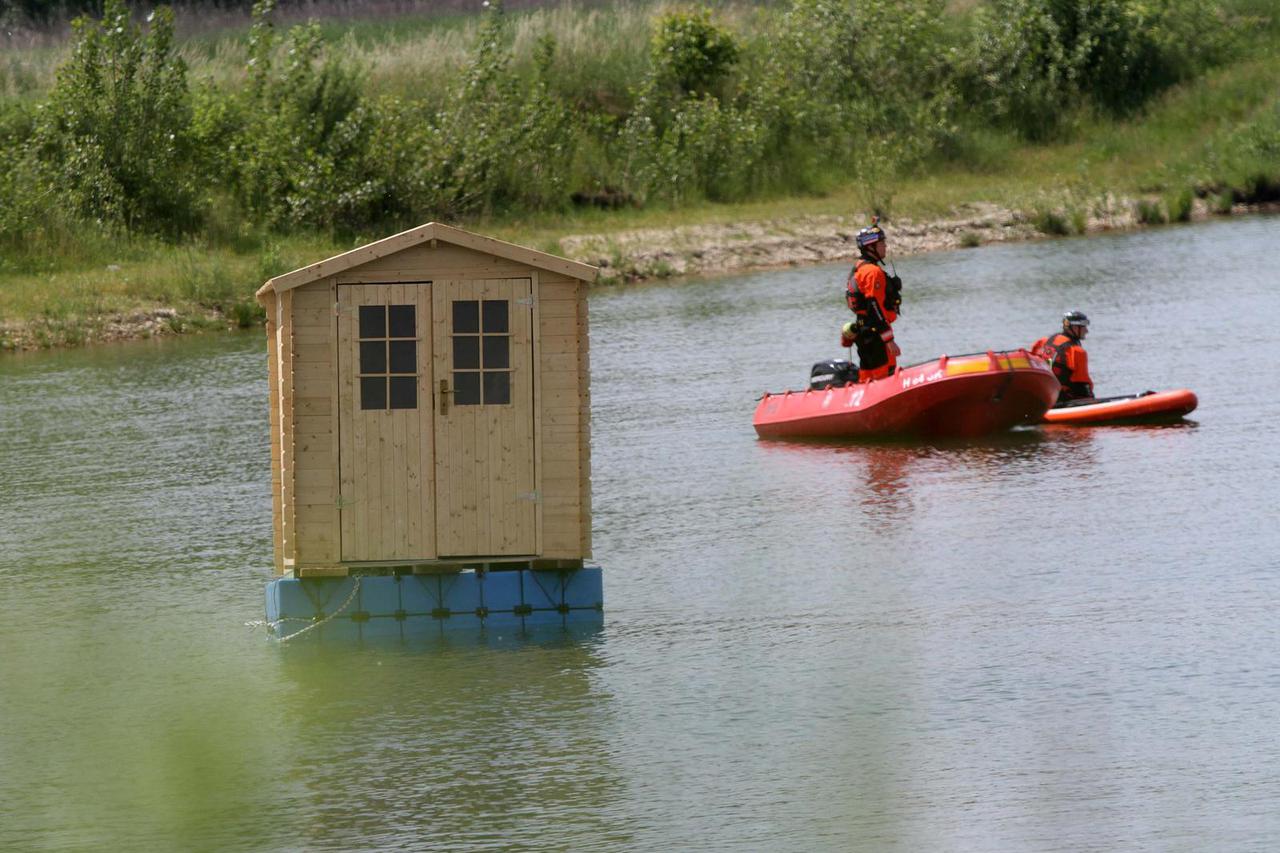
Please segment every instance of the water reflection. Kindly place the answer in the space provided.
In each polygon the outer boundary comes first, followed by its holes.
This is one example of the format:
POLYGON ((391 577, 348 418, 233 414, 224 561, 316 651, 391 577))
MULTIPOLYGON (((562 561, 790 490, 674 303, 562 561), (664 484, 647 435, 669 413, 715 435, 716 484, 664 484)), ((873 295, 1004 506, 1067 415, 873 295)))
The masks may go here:
POLYGON ((626 822, 608 819, 608 803, 619 796, 623 783, 611 760, 608 734, 613 698, 601 684, 603 628, 581 626, 500 633, 460 631, 402 643, 375 642, 362 645, 306 643, 283 648, 278 669, 291 697, 282 710, 291 739, 289 777, 296 781, 287 795, 298 812, 327 817, 303 825, 304 847, 391 847, 411 840, 395 830, 411 828, 415 846, 469 848, 518 843, 522 825, 570 821, 557 842, 576 849, 604 849, 629 841, 626 822))

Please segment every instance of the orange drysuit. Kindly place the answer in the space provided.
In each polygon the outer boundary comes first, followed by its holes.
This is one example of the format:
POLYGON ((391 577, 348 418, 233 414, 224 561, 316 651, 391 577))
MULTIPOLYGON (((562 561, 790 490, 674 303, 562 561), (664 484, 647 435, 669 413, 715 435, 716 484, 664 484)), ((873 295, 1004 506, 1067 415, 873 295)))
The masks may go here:
POLYGON ((1055 374, 1059 380, 1061 387, 1057 403, 1059 404, 1073 400, 1093 397, 1093 384, 1089 374, 1087 354, 1079 339, 1065 332, 1060 332, 1037 340, 1032 347, 1032 353, 1049 361, 1055 374))
POLYGON ((847 324, 842 332, 842 347, 857 345, 859 360, 859 382, 866 382, 889 376, 895 371, 898 351, 891 324, 898 317, 896 306, 888 306, 888 278, 881 265, 862 257, 856 263, 846 285, 847 304, 857 317, 857 322, 851 325, 847 324))

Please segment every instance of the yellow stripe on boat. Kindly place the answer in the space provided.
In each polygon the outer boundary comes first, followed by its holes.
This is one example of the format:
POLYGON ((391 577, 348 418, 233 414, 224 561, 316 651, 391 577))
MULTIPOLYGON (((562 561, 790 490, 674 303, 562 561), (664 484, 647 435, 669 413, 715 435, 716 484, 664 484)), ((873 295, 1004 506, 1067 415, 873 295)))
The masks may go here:
POLYGON ((968 359, 961 361, 949 361, 946 366, 946 375, 950 376, 981 372, 993 369, 1026 369, 1032 366, 1029 359, 1025 355, 1011 356, 998 355, 993 358, 987 357, 968 359))
POLYGON ((946 366, 946 375, 949 376, 987 371, 991 368, 991 364, 990 359, 983 357, 984 358, 962 361, 949 361, 946 366))

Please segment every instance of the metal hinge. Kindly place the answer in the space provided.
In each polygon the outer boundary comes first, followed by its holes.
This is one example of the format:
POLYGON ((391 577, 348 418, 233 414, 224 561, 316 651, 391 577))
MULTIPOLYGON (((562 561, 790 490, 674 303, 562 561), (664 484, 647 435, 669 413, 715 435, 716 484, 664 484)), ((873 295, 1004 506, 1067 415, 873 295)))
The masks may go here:
POLYGON ((353 505, 358 501, 354 500, 347 500, 342 495, 338 495, 335 502, 335 505, 338 510, 342 510, 353 505))
POLYGON ((515 299, 514 302, 518 305, 531 306, 535 305, 535 301, 534 297, 530 296, 528 297, 523 297, 515 299))
POLYGON ((535 491, 523 493, 518 493, 516 496, 517 500, 525 500, 535 502, 541 501, 539 492, 535 490, 535 491))

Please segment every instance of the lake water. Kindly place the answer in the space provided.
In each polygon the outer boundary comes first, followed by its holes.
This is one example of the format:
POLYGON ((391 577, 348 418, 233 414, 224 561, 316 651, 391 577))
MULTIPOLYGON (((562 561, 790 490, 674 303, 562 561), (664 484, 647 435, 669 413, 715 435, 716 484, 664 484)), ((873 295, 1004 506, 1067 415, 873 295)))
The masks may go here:
POLYGON ((1030 344, 1076 307, 1094 319, 1087 345, 1099 395, 1190 386, 1201 407, 1179 426, 1028 430, 966 444, 797 445, 757 441, 749 421, 760 392, 803 386, 811 361, 837 356, 845 267, 810 268, 595 292, 592 298, 594 544, 605 580, 605 627, 580 634, 458 635, 406 645, 276 645, 259 624, 271 561, 265 346, 261 332, 0 359, 0 849, 315 850, 387 849, 710 850, 1273 850, 1280 845, 1280 677, 1277 612, 1280 388, 1272 368, 1280 318, 1279 218, 1247 218, 1124 234, 991 247, 901 259, 906 311, 897 326, 905 360, 1030 344))

